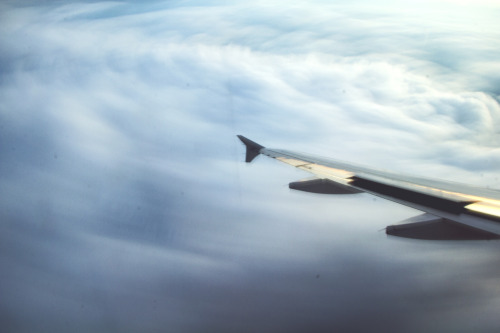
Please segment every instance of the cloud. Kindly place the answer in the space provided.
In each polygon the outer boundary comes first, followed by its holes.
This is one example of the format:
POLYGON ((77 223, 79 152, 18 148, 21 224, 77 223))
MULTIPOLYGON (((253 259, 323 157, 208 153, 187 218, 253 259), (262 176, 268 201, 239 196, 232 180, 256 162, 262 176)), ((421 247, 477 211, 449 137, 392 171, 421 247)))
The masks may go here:
POLYGON ((286 183, 307 176, 260 157, 251 167, 243 163, 243 148, 234 135, 242 133, 266 145, 307 151, 369 165, 498 187, 499 135, 498 75, 491 68, 498 68, 498 51, 491 41, 498 39, 494 7, 455 7, 445 3, 425 8, 411 2, 401 9, 388 2, 322 3, 238 3, 181 1, 117 2, 2 2, 1 6, 0 107, 0 266, 1 320, 10 331, 100 330, 107 331, 241 331, 366 330, 374 327, 389 331, 495 330, 496 309, 497 243, 439 244, 388 239, 378 230, 418 212, 366 196, 333 198, 288 192, 286 183))

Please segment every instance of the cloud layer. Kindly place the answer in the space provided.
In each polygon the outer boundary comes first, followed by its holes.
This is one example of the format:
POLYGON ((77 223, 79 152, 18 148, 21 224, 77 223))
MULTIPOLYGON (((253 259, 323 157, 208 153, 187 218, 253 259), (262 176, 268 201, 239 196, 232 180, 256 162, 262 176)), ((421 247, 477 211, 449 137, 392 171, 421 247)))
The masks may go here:
POLYGON ((23 2, 1 3, 0 32, 0 215, 0 321, 11 331, 220 331, 382 330, 387 331, 490 331, 498 328, 495 311, 499 306, 497 242, 443 244, 386 239, 378 230, 418 212, 363 195, 349 198, 333 198, 289 192, 284 185, 308 175, 260 158, 251 167, 242 163, 244 151, 234 135, 242 133, 265 145, 306 151, 389 169, 499 188, 500 145, 498 90, 498 6, 445 2, 424 5, 408 2, 401 8, 390 2, 275 2, 238 3, 181 1, 117 2, 23 2))

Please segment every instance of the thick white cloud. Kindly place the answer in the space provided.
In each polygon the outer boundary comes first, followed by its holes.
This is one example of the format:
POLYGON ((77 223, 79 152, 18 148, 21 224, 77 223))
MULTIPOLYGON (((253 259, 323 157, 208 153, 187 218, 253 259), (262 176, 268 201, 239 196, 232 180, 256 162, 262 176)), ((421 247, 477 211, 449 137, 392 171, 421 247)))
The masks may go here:
POLYGON ((15 331, 29 330, 52 331, 67 327, 113 331, 153 331, 167 327, 174 331, 198 331, 206 328, 219 331, 316 329, 362 330, 370 326, 391 331, 454 330, 477 325, 483 332, 496 327, 494 310, 499 298, 495 285, 497 244, 433 244, 388 240, 377 230, 418 212, 365 196, 335 199, 287 192, 286 183, 307 176, 261 158, 250 167, 243 163, 243 149, 234 134, 244 134, 267 145, 313 152, 369 165, 498 187, 500 108, 498 102, 498 7, 491 5, 405 2, 405 6, 394 6, 392 2, 300 2, 204 3, 179 1, 39 3, 2 2, 0 13, 0 180, 1 242, 0 319, 15 331), (418 319, 426 315, 434 319, 425 324, 418 319), (361 323, 352 313, 366 319, 361 323))

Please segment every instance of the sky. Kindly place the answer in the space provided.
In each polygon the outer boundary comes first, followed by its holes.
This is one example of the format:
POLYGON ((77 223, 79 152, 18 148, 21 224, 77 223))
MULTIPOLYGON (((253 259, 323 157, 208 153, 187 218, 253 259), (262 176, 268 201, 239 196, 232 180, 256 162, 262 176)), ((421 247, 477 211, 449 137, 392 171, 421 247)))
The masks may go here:
POLYGON ((387 237, 383 229, 420 212, 364 194, 334 197, 290 191, 287 184, 310 175, 262 156, 246 165, 244 147, 235 136, 240 133, 265 146, 307 152, 388 170, 500 189, 500 3, 496 1, 128 1, 19 1, 0 2, 0 323, 8 332, 301 332, 305 331, 466 332, 496 332, 500 328, 497 311, 500 306, 500 242, 443 242, 415 241, 387 237))

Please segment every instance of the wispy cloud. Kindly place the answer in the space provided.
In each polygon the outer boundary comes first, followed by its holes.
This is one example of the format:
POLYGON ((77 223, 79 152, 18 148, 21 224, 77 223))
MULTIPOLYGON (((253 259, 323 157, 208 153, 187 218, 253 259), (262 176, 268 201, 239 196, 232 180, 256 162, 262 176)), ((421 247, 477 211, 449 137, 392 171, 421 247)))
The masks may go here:
POLYGON ((234 134, 245 134, 266 145, 314 152, 371 165, 498 187, 500 107, 498 103, 499 32, 497 20, 499 8, 495 4, 443 1, 436 3, 405 2, 403 7, 389 2, 237 2, 233 3, 184 1, 58 2, 11 1, 0 4, 0 208, 0 320, 12 331, 56 331, 64 329, 119 331, 200 331, 247 331, 360 330, 376 327, 387 331, 458 330, 469 326, 484 331, 496 328, 496 309, 497 244, 436 244, 390 241, 375 231, 416 212, 365 196, 336 199, 289 193, 283 185, 305 175, 261 159, 249 168, 242 161, 243 149, 234 134))

